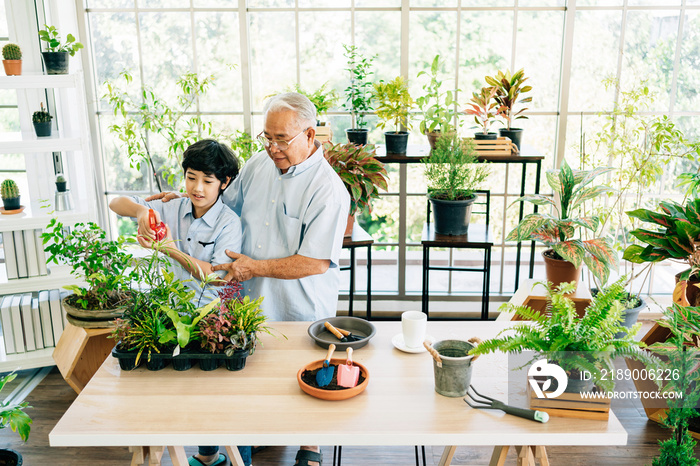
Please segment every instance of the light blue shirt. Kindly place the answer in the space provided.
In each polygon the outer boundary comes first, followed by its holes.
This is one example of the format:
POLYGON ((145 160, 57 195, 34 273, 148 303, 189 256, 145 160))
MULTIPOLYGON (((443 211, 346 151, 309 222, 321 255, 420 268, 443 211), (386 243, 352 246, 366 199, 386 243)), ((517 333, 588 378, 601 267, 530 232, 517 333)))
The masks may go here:
MULTIPOLYGON (((169 226, 173 238, 178 249, 192 257, 216 265, 230 262, 230 258, 225 254, 226 249, 236 252, 241 252, 241 235, 242 230, 240 218, 228 207, 223 203, 221 196, 216 202, 202 217, 195 219, 193 214, 191 201, 187 198, 178 198, 165 203, 159 200, 147 202, 134 195, 134 201, 158 212, 162 221, 169 226)), ((175 276, 196 292, 193 303, 203 305, 218 297, 218 287, 208 285, 200 301, 201 288, 199 279, 192 277, 190 273, 176 261, 171 260, 174 264, 175 276)), ((225 271, 214 272, 221 277, 227 275, 225 271)))
POLYGON ((330 260, 330 268, 324 273, 293 280, 255 277, 243 283, 245 293, 254 298, 264 296, 262 307, 269 320, 300 321, 313 321, 336 315, 339 286, 339 258, 350 205, 350 198, 344 184, 323 156, 323 149, 317 144, 317 150, 305 161, 288 169, 283 175, 265 151, 255 154, 244 166, 239 175, 223 195, 224 202, 240 216, 243 229, 242 253, 256 260, 265 259, 285 258, 296 254, 315 259, 330 260))

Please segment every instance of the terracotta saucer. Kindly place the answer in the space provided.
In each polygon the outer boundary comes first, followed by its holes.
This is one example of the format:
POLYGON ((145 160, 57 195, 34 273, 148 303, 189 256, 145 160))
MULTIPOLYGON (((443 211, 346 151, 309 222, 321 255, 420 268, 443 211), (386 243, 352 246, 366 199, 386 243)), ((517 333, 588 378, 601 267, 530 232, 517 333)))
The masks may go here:
POLYGON ((17 209, 7 210, 6 211, 4 207, 0 207, 0 213, 4 215, 9 215, 21 213, 25 208, 26 207, 22 205, 17 209))

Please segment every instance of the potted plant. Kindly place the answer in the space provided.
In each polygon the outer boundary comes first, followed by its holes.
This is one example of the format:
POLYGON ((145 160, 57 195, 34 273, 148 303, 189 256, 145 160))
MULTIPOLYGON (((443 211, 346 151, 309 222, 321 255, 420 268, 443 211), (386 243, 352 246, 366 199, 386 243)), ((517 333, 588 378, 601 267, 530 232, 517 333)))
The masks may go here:
POLYGON ((371 212, 371 200, 378 198, 379 189, 388 190, 387 173, 382 163, 375 158, 376 150, 373 146, 360 146, 350 143, 344 145, 340 144, 334 145, 330 143, 324 143, 324 155, 332 167, 343 181, 350 195, 351 204, 345 236, 351 236, 356 212, 361 211, 366 208, 371 212))
POLYGON ((69 70, 69 55, 73 57, 78 50, 83 48, 83 44, 76 42, 75 37, 71 34, 67 34, 65 43, 61 43, 61 38, 57 30, 54 26, 45 25, 45 29, 39 30, 39 38, 43 41, 47 42, 47 51, 42 53, 42 55, 47 74, 67 74, 69 70))
POLYGON ((525 216, 518 226, 508 234, 505 241, 539 241, 549 248, 542 253, 545 263, 547 280, 556 286, 563 282, 578 282, 581 264, 585 263, 595 278, 602 284, 606 282, 611 268, 617 268, 618 259, 611 240, 607 237, 586 239, 580 235, 575 239, 577 231, 586 230, 596 233, 600 224, 598 217, 579 214, 584 203, 596 197, 612 191, 609 187, 601 185, 589 186, 596 177, 612 170, 608 167, 601 167, 590 171, 572 170, 564 160, 561 169, 548 171, 546 178, 557 197, 556 201, 545 195, 537 194, 523 196, 514 202, 530 202, 536 205, 552 207, 553 214, 540 211, 525 216))
POLYGON ((131 287, 132 280, 138 283, 144 278, 132 269, 132 255, 125 251, 126 244, 134 241, 120 236, 117 240, 107 241, 105 232, 97 225, 91 222, 86 224, 78 223, 69 231, 63 228, 63 224, 54 218, 49 223, 42 236, 46 251, 49 255, 47 262, 71 264, 71 274, 79 278, 86 283, 85 287, 74 285, 64 287, 74 292, 62 300, 63 307, 77 325, 81 319, 97 320, 102 319, 110 320, 122 315, 126 307, 131 304, 133 293, 131 287))
POLYGON ((664 358, 663 371, 675 375, 667 379, 662 391, 677 394, 682 392, 682 397, 672 396, 667 398, 668 409, 661 421, 662 425, 671 430, 671 437, 665 440, 658 439, 660 447, 659 456, 653 460, 652 466, 681 465, 693 466, 699 464, 694 452, 696 443, 689 431, 689 423, 698 419, 697 405, 700 400, 700 371, 698 371, 698 362, 700 355, 700 309, 696 307, 683 307, 675 304, 664 311, 664 318, 657 321, 659 325, 671 331, 670 338, 663 342, 657 342, 649 346, 649 350, 664 358))
POLYGON ((397 76, 395 79, 387 83, 380 81, 374 84, 373 97, 377 103, 376 112, 380 120, 377 127, 384 129, 389 123, 393 123, 395 131, 385 131, 386 154, 405 154, 409 132, 401 129, 411 130, 410 117, 410 112, 414 105, 414 101, 409 92, 408 83, 402 76, 397 76))
POLYGON ((660 213, 646 209, 638 209, 627 212, 629 216, 654 225, 659 229, 654 231, 640 228, 631 231, 630 234, 647 246, 633 244, 627 247, 623 255, 624 259, 637 264, 646 263, 653 263, 668 259, 684 262, 690 267, 676 275, 677 282, 673 295, 674 301, 680 304, 695 306, 700 305, 700 290, 698 286, 700 279, 700 199, 689 199, 684 205, 671 201, 662 201, 659 205, 660 213))
POLYGON ((2 198, 4 210, 7 212, 20 209, 20 194, 19 189, 17 185, 14 180, 7 179, 2 182, 0 186, 0 194, 2 198))
POLYGON ((495 98, 499 106, 497 111, 506 124, 506 128, 501 128, 499 131, 500 136, 509 137, 520 152, 523 128, 512 128, 513 121, 517 119, 528 119, 523 113, 528 108, 522 108, 516 111, 514 107, 518 104, 528 103, 532 101, 532 97, 520 98, 521 94, 531 91, 532 87, 523 83, 528 79, 524 75, 524 69, 521 69, 513 74, 508 70, 504 73, 500 71, 493 77, 485 76, 486 83, 496 88, 496 94, 495 98))
POLYGON ((490 126, 498 114, 498 104, 495 100, 496 91, 496 87, 483 87, 479 93, 473 92, 471 102, 465 110, 465 114, 473 116, 478 128, 481 128, 481 131, 475 133, 473 137, 477 140, 495 140, 497 137, 497 133, 489 132, 490 126))
POLYGON ((526 306, 517 306, 506 302, 500 310, 514 313, 522 319, 532 321, 531 325, 518 325, 504 330, 495 338, 481 342, 468 354, 479 355, 497 351, 508 353, 535 352, 530 362, 543 357, 558 364, 568 375, 567 392, 591 391, 593 383, 605 391, 613 391, 615 380, 609 376, 615 370, 614 359, 620 356, 643 362, 651 367, 657 364, 657 360, 639 349, 646 346, 633 338, 642 326, 640 322, 631 329, 627 329, 620 324, 622 305, 617 299, 625 293, 621 280, 607 288, 592 299, 583 316, 579 316, 574 303, 567 295, 575 292, 576 283, 564 283, 554 287, 549 283, 543 283, 547 290, 547 312, 543 313, 526 306), (591 374, 590 381, 580 375, 584 372, 591 374), (617 338, 618 332, 624 336, 617 338))
POLYGON ((62 174, 57 174, 55 182, 57 191, 60 192, 66 192, 67 186, 67 181, 64 175, 62 174))
MULTIPOLYGON (((25 400, 19 403, 8 403, 0 400, 0 429, 10 427, 13 432, 17 432, 22 441, 26 442, 30 433, 32 421, 30 417, 23 411, 27 408, 31 408, 25 400)), ((20 452, 5 448, 0 448, 0 464, 11 466, 16 465, 21 466, 23 462, 20 452)), ((5 385, 16 378, 16 373, 13 372, 0 377, 0 393, 5 385)))
POLYGON ((428 183, 428 198, 432 206, 435 232, 446 235, 462 235, 467 233, 472 207, 478 196, 474 191, 487 178, 489 171, 488 166, 484 163, 479 163, 473 145, 470 141, 459 138, 455 132, 438 138, 435 148, 428 157, 423 159, 425 176, 428 183))
POLYGON ((427 135, 431 149, 435 149, 435 141, 440 135, 455 131, 455 118, 457 114, 454 108, 455 103, 453 90, 448 90, 442 93, 441 89, 443 82, 439 78, 439 55, 436 55, 433 60, 429 71, 420 71, 417 76, 419 78, 424 75, 429 77, 429 81, 423 84, 423 88, 424 94, 416 99, 416 103, 423 115, 423 119, 420 123, 420 128, 421 132, 427 135))
POLYGON ((40 105, 40 110, 33 113, 32 120, 35 131, 37 137, 47 137, 51 136, 52 130, 52 125, 51 121, 53 117, 50 114, 44 107, 43 101, 40 105))
POLYGON ((22 74, 22 53, 20 48, 17 44, 9 43, 2 47, 3 65, 7 76, 17 76, 22 74))
POLYGON ((368 129, 364 127, 368 124, 365 119, 366 114, 373 111, 372 102, 372 83, 370 79, 370 75, 375 74, 370 70, 373 61, 375 57, 366 58, 361 55, 356 46, 352 45, 351 46, 343 45, 345 49, 345 56, 348 60, 346 69, 350 74, 350 85, 345 89, 346 100, 342 107, 351 113, 352 121, 352 128, 345 130, 349 143, 364 145, 368 143, 368 129))

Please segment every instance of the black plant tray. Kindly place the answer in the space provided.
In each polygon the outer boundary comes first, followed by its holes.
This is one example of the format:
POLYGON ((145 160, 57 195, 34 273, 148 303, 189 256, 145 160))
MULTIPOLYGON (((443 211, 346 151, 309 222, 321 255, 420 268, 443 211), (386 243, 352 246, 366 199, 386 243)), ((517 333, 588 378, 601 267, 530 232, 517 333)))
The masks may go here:
POLYGON ((230 371, 235 371, 242 370, 245 366, 246 360, 249 354, 249 350, 236 350, 232 356, 228 356, 224 354, 203 352, 199 350, 187 350, 183 351, 177 356, 173 357, 170 352, 166 353, 150 353, 150 359, 148 354, 143 353, 139 359, 139 365, 136 364, 137 351, 127 351, 123 350, 117 345, 112 351, 112 356, 119 360, 120 368, 125 371, 129 371, 135 369, 145 362, 147 369, 154 371, 161 370, 171 362, 174 370, 179 371, 189 370, 197 361, 201 370, 206 371, 214 370, 223 365, 230 371))

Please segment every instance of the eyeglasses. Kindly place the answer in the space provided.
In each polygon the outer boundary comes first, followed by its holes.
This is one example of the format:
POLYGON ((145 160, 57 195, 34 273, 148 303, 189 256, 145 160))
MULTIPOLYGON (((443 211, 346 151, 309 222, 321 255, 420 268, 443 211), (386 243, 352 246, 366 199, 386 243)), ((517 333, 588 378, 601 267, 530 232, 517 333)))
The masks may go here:
POLYGON ((279 140, 273 140, 268 138, 263 135, 264 131, 260 133, 256 138, 262 143, 265 148, 270 148, 273 144, 278 150, 283 151, 287 150, 293 141, 302 134, 304 134, 309 128, 307 127, 291 139, 289 141, 279 140))

